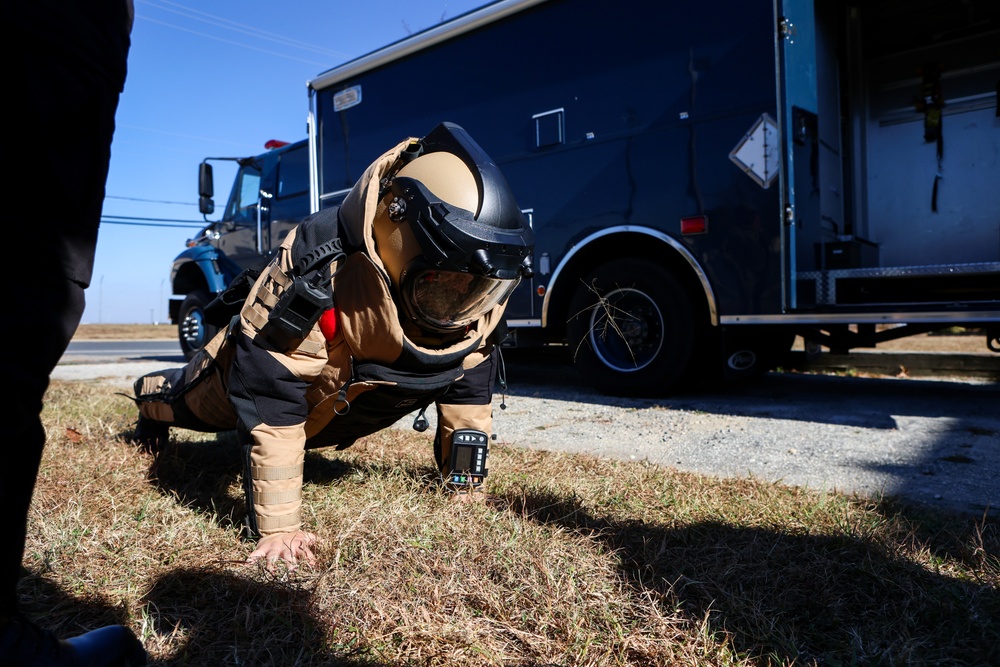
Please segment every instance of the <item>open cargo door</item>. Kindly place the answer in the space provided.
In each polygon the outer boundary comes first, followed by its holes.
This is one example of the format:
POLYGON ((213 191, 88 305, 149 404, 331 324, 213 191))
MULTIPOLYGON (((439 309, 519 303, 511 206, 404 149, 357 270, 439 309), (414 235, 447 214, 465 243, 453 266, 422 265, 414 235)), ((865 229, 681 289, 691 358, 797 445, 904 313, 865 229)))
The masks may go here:
POLYGON ((796 253, 798 228, 802 220, 819 218, 819 196, 810 196, 812 189, 811 167, 812 142, 816 140, 818 103, 817 81, 816 30, 813 0, 775 0, 776 36, 776 61, 778 104, 778 124, 782 147, 780 173, 781 206, 784 218, 782 229, 782 280, 783 307, 786 312, 797 309, 796 278, 798 271, 796 253))

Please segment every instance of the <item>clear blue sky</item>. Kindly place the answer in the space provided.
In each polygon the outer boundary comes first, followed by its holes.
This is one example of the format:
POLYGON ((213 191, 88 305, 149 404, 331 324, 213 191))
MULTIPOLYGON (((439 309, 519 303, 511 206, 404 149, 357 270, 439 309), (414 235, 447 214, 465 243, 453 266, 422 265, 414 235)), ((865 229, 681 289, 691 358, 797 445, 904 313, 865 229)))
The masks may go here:
MULTIPOLYGON (((133 323, 168 322, 167 303, 170 296, 169 272, 172 259, 197 232, 203 219, 197 208, 197 165, 206 156, 243 156, 259 153, 268 139, 296 140, 305 137, 308 106, 306 82, 325 70, 485 4, 490 0, 309 0, 278 3, 271 0, 209 1, 135 0, 136 15, 126 84, 120 102, 92 286, 88 289, 83 323, 133 323), (139 221, 135 219, 191 220, 190 224, 139 221)), ((216 167, 216 210, 224 205, 231 175, 216 167)))

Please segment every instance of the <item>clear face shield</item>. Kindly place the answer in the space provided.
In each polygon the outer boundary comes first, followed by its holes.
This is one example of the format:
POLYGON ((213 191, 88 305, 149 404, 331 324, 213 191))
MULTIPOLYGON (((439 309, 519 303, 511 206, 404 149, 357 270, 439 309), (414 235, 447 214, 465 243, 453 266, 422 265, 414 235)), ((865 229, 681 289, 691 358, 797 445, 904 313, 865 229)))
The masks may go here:
POLYGON ((461 272, 419 267, 403 275, 401 289, 402 297, 412 316, 426 329, 447 332, 460 329, 474 322, 506 299, 519 282, 519 278, 509 279, 493 278, 461 272))

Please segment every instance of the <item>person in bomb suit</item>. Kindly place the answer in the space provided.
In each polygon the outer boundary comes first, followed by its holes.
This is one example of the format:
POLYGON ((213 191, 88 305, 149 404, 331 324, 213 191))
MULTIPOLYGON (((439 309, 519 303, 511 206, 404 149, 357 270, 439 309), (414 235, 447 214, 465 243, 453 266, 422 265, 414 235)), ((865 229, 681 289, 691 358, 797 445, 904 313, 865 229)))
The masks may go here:
POLYGON ((170 426, 213 432, 236 429, 244 455, 244 480, 250 533, 259 539, 247 562, 263 559, 271 567, 279 558, 293 568, 301 558, 312 563, 316 534, 303 530, 300 513, 304 450, 331 445, 341 449, 413 412, 436 404, 438 423, 433 445, 444 488, 463 501, 481 498, 492 419, 491 404, 507 298, 522 276, 530 276, 533 235, 498 167, 460 126, 443 122, 423 138, 403 141, 373 162, 340 205, 309 216, 286 238, 277 254, 252 284, 237 317, 183 368, 151 373, 135 381, 135 397, 140 413, 134 439, 144 444, 162 444, 170 426))

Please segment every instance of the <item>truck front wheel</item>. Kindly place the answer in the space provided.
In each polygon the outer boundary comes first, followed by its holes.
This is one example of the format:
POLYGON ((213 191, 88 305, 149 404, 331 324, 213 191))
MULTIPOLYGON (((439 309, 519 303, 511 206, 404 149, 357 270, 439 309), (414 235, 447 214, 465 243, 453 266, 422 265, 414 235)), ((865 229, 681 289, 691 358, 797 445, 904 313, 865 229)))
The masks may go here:
POLYGON ((185 358, 189 360, 217 333, 218 328, 205 321, 205 306, 211 301, 211 297, 203 290, 197 290, 187 295, 183 301, 179 313, 178 329, 180 345, 185 358))
POLYGON ((673 275, 655 263, 645 260, 626 259, 608 263, 589 274, 574 296, 570 306, 567 333, 576 365, 585 379, 599 390, 609 395, 653 396, 668 393, 682 380, 692 363, 695 345, 695 321, 690 298, 673 275))

